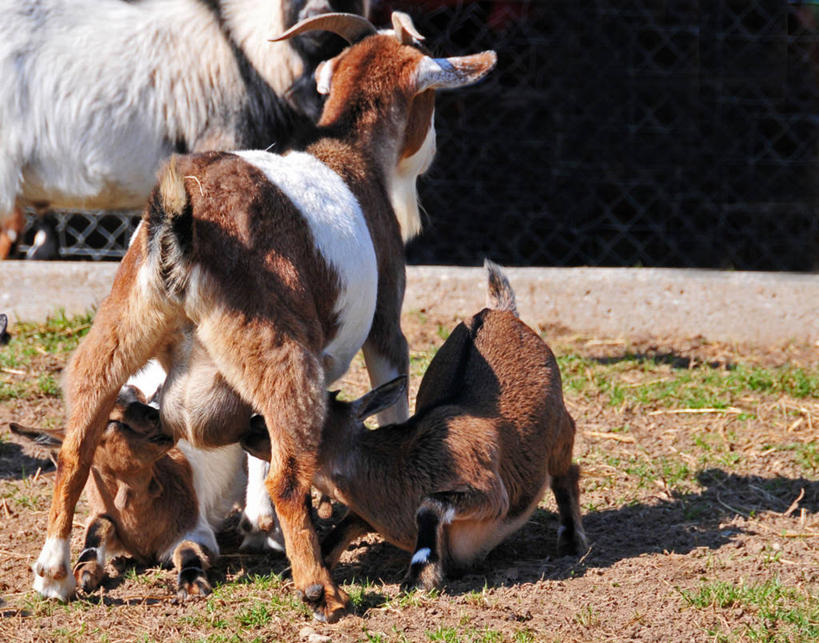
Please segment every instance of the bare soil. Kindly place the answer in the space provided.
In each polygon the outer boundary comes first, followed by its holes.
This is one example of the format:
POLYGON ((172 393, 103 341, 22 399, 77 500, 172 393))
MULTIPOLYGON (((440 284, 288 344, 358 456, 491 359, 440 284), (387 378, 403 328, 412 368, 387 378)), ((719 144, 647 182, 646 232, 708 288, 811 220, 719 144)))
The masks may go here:
MULTIPOLYGON (((398 586, 409 557, 373 535, 349 547, 334 575, 354 597, 355 613, 332 626, 315 622, 293 597, 284 557, 238 553, 235 534, 224 534, 224 554, 210 574, 216 592, 207 600, 176 604, 173 572, 159 568, 109 567, 109 576, 101 590, 65 605, 40 599, 31 589, 31 565, 42 546, 54 475, 52 462, 27 455, 7 434, 8 421, 56 427, 65 419, 60 399, 45 395, 0 403, 0 597, 0 638, 4 640, 251 640, 318 641, 379 640, 511 641, 636 639, 659 641, 726 639, 806 640, 819 630, 819 485, 814 457, 819 426, 819 400, 764 392, 741 392, 734 401, 741 409, 681 409, 674 401, 612 404, 610 396, 598 390, 567 389, 566 400, 579 428, 574 452, 584 471, 581 502, 591 549, 579 557, 558 557, 555 544, 557 523, 553 498, 547 496, 529 523, 490 554, 480 566, 461 578, 449 580, 441 594, 401 593, 398 586), (695 603, 705 587, 781 587, 780 611, 772 616, 751 598, 695 603)), ((626 387, 678 376, 697 367, 724 371, 737 363, 772 368, 788 364, 814 367, 819 361, 819 346, 748 347, 710 343, 700 339, 631 340, 576 337, 567 330, 543 327, 555 353, 592 359, 626 387), (644 359, 647 367, 617 368, 644 359)), ((413 312, 405 316, 405 328, 414 357, 412 387, 414 396, 426 358, 458 320, 413 312)), ((365 392, 368 381, 359 358, 342 386, 351 396, 365 392)), ((34 361, 26 376, 62 370, 65 358, 46 354, 34 361)), ((76 556, 87 509, 80 501, 72 551, 76 556)))

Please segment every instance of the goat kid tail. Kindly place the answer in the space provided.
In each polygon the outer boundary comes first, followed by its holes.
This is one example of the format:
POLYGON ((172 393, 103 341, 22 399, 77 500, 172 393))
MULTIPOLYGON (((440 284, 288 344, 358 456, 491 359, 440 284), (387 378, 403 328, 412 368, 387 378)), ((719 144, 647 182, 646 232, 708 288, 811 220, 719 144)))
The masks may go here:
POLYGON ((170 294, 180 296, 186 288, 189 274, 187 260, 190 254, 193 234, 193 218, 190 197, 185 186, 185 178, 178 170, 179 158, 173 155, 160 172, 158 185, 152 193, 148 208, 148 233, 150 253, 156 258, 163 283, 170 294))
POLYGON ((492 309, 512 312, 517 318, 519 315, 516 306, 516 301, 515 294, 506 276, 499 265, 485 258, 484 265, 488 273, 487 307, 492 309))

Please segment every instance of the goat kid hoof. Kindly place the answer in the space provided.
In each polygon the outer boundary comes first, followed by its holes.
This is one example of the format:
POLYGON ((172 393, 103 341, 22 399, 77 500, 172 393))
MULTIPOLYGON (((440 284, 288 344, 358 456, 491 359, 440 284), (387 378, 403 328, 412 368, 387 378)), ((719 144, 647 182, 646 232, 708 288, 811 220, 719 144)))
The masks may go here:
POLYGON ((88 593, 93 591, 99 587, 102 581, 104 575, 104 571, 99 565, 95 564, 80 564, 75 567, 73 573, 76 583, 84 592, 88 593))
POLYGON ((208 581, 204 578, 200 577, 190 582, 186 582, 180 585, 177 594, 176 603, 182 603, 191 600, 201 599, 211 594, 213 590, 208 581))

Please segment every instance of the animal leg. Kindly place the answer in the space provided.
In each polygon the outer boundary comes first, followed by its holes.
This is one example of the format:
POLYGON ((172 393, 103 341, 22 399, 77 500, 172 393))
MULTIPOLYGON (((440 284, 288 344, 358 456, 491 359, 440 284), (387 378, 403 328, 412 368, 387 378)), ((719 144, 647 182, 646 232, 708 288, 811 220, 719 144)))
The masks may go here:
POLYGON ((508 514, 509 504, 508 493, 497 475, 487 476, 483 489, 472 485, 450 491, 433 493, 424 498, 416 514, 417 538, 416 545, 409 569, 402 583, 404 587, 422 587, 429 590, 442 584, 446 572, 454 563, 449 551, 448 536, 448 526, 455 521, 470 521, 497 520, 508 514))
POLYGON ((265 484, 278 516, 296 590, 313 609, 316 618, 330 622, 338 620, 347 610, 349 599, 333 582, 328 569, 323 564, 319 542, 310 514, 310 491, 326 409, 325 377, 319 359, 301 343, 283 336, 264 320, 240 318, 228 315, 215 315, 199 323, 198 332, 212 359, 228 382, 251 406, 260 411, 270 436, 271 462, 265 484))
MULTIPOLYGON (((244 550, 259 551, 267 549, 284 553, 284 541, 270 496, 265 485, 265 481, 269 468, 269 462, 247 454, 248 477, 245 506, 240 523, 240 529, 244 534, 240 549, 244 550)), ((269 436, 265 434, 265 438, 269 445, 269 436)))
POLYGON ((0 224, 0 260, 5 259, 12 255, 22 236, 25 225, 25 218, 22 211, 19 207, 15 206, 10 216, 0 224))
POLYGON ((331 571, 336 565, 340 557, 350 543, 355 539, 374 531, 370 524, 356 514, 350 513, 327 534, 321 543, 322 555, 325 564, 331 571))
POLYGON ((579 503, 579 481, 580 473, 578 465, 571 465, 566 474, 559 476, 554 476, 551 481, 551 487, 557 503, 560 519, 560 525, 558 529, 558 550, 560 554, 577 554, 580 547, 584 549, 588 547, 587 539, 583 529, 579 503))
POLYGON ((76 582, 83 591, 90 592, 98 588, 103 579, 107 553, 110 549, 115 548, 116 540, 116 526, 106 515, 96 515, 87 524, 83 548, 73 569, 73 574, 76 582))
POLYGON ((184 540, 176 546, 172 556, 174 568, 177 573, 177 583, 178 587, 177 600, 183 602, 192 598, 200 598, 212 594, 212 589, 205 572, 209 566, 209 557, 203 548, 197 543, 190 540, 184 540))
MULTIPOLYGON (((385 321, 377 314, 369 337, 362 348, 363 353, 371 384, 373 389, 402 375, 408 376, 409 370, 409 355, 407 341, 401 329, 399 320, 385 321)), ((409 408, 408 397, 405 396, 394 405, 377 414, 377 418, 380 426, 393 423, 404 422, 409 416, 409 408)))
POLYGON ((34 587, 40 594, 66 601, 74 591, 75 579, 71 572, 69 542, 75 507, 87 479, 94 453, 119 391, 129 376, 138 370, 152 355, 171 321, 171 310, 157 305, 156 292, 136 285, 141 251, 135 247, 129 251, 119 268, 111 293, 101 305, 92 329, 75 352, 69 365, 65 385, 69 414, 65 438, 59 454, 54 493, 49 514, 46 543, 32 568, 35 574, 34 587))

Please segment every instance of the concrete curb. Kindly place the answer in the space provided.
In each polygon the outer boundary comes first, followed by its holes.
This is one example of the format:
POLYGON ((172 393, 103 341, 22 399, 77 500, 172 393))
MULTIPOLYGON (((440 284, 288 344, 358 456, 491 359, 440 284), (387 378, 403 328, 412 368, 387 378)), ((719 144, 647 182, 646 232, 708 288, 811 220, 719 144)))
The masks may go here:
MULTIPOLYGON (((510 268, 506 271, 517 294, 521 317, 531 322, 560 325, 580 334, 611 337, 702 337, 711 340, 767 345, 790 342, 819 343, 819 275, 805 274, 635 268, 510 268)), ((106 263, 0 261, 0 312, 7 312, 12 320, 41 320, 61 307, 71 314, 81 313, 98 304, 110 288, 118 264, 106 263)), ((484 269, 480 268, 409 266, 404 310, 421 310, 454 317, 469 316, 483 307, 486 289, 484 269)))

